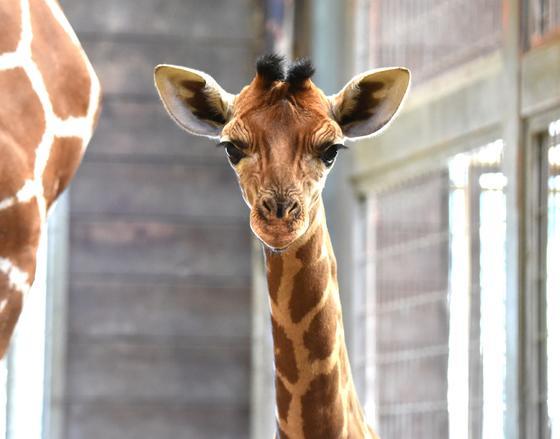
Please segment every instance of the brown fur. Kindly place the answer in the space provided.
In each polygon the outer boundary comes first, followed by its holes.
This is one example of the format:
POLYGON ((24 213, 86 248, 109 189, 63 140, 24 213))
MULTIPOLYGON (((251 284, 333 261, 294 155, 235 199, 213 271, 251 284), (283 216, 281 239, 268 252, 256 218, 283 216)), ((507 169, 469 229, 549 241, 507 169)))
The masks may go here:
POLYGON ((307 392, 303 395, 302 400, 303 431, 305 439, 340 439, 343 435, 344 415, 339 384, 339 372, 336 366, 330 372, 319 375, 313 379, 309 385, 307 392))
POLYGON ((297 382, 299 375, 298 367, 296 362, 293 342, 288 337, 283 327, 278 324, 272 316, 272 326, 273 336, 275 343, 274 355, 275 357, 275 364, 278 372, 291 383, 297 382))
POLYGON ((43 183, 45 190, 45 196, 47 203, 48 208, 56 198, 66 189, 78 168, 82 157, 82 139, 77 137, 55 137, 47 165, 43 174, 43 183))
POLYGON ((279 418, 283 421, 287 421, 288 411, 289 413, 290 404, 292 400, 292 396, 280 378, 277 376, 275 381, 276 387, 276 398, 279 418))
POLYGON ((334 350, 336 339, 336 331, 339 318, 335 301, 333 297, 329 297, 322 309, 313 318, 308 328, 304 335, 304 346, 309 352, 310 361, 317 360, 323 360, 329 357, 334 350))
POLYGON ((0 53, 3 53, 15 51, 19 42, 19 38, 21 31, 21 8, 19 3, 15 1, 10 2, 8 9, 8 2, 4 0, 4 3, 0 4, 0 22, 2 25, 2 31, 0 35, 0 53))
POLYGON ((322 243, 321 231, 318 231, 296 253, 296 257, 302 261, 303 265, 300 271, 294 276, 293 289, 290 300, 290 312, 291 318, 294 323, 300 322, 307 313, 318 304, 322 297, 327 286, 330 271, 328 261, 319 259, 322 243))
POLYGON ((277 375, 277 405, 279 413, 279 437, 310 439, 360 439, 368 437, 367 428, 353 385, 344 340, 340 302, 335 278, 330 278, 330 283, 321 282, 322 289, 319 295, 315 277, 310 276, 308 282, 297 280, 309 275, 309 267, 324 266, 322 276, 328 279, 335 263, 321 208, 316 213, 307 232, 298 241, 281 253, 266 252, 268 276, 274 279, 283 274, 283 280, 292 278, 292 282, 284 280, 276 293, 277 297, 272 307, 273 334, 277 375), (286 361, 296 364, 299 371, 298 379, 286 381, 286 361), (296 321, 289 311, 293 307, 307 310, 296 321), (309 306, 309 297, 314 297, 313 305, 309 306), (287 343, 290 347, 289 356, 286 347, 287 343))
POLYGON ((269 251, 267 254, 268 258, 267 279, 268 281, 269 295, 272 301, 276 303, 278 290, 281 282, 283 270, 283 266, 282 259, 279 255, 269 251))
MULTIPOLYGON (((0 72, 0 94, 1 98, 0 113, 0 139, 4 145, 2 159, 0 163, 1 168, 7 167, 1 163, 7 160, 14 161, 18 160, 25 164, 26 175, 30 177, 35 163, 35 150, 40 141, 45 129, 45 116, 40 102, 25 71, 21 68, 17 68, 0 72), (21 122, 28 119, 28 123, 21 122)), ((7 179, 14 180, 18 185, 22 176, 13 173, 11 169, 5 168, 1 174, 7 179)))
POLYGON ((323 180, 328 171, 318 158, 324 148, 333 144, 342 136, 340 129, 330 116, 328 101, 322 92, 309 81, 305 86, 296 90, 281 82, 275 83, 266 89, 258 77, 239 94, 235 101, 233 117, 223 129, 222 137, 227 138, 237 145, 247 145, 246 153, 259 159, 247 160, 236 167, 244 197, 252 207, 250 220, 254 232, 271 247, 284 248, 304 233, 309 223, 310 210, 319 198, 323 180), (282 221, 271 220, 264 217, 259 209, 260 199, 265 196, 281 196, 297 203, 301 208, 297 215, 282 221))
MULTIPOLYGON (((99 112, 99 96, 90 102, 93 81, 98 81, 91 74, 81 49, 70 37, 54 16, 50 6, 43 0, 29 0, 29 12, 32 37, 30 50, 32 59, 22 57, 21 53, 14 57, 20 63, 0 71, 0 262, 0 356, 4 355, 22 307, 23 294, 33 282, 36 268, 36 255, 47 209, 70 182, 80 162, 85 146, 83 136, 77 132, 77 136, 57 135, 53 126, 47 126, 46 111, 36 92, 41 84, 32 84, 26 68, 33 62, 40 73, 53 111, 63 125, 69 117, 82 118, 91 128, 98 117, 90 114, 99 112), (54 136, 45 168, 37 168, 43 173, 35 175, 37 149, 47 130, 54 136), (14 278, 19 279, 19 284, 13 282, 14 278)), ((20 41, 22 26, 22 10, 20 0, 0 0, 0 21, 2 28, 0 35, 0 56, 17 48, 20 41)))
POLYGON ((408 87, 410 75, 407 69, 397 68, 368 72, 355 78, 333 98, 328 98, 308 79, 314 70, 308 62, 302 61, 291 66, 286 76, 280 56, 268 55, 257 61, 257 76, 236 97, 224 91, 206 74, 192 69, 160 64, 155 71, 155 83, 165 107, 176 122, 188 131, 198 135, 219 136, 238 177, 243 196, 250 209, 250 225, 254 233, 265 244, 276 370, 277 437, 281 439, 367 439, 375 437, 367 425, 353 385, 345 343, 336 273, 336 263, 325 221, 321 193, 335 154, 346 135, 368 136, 388 123, 398 110, 408 87), (204 119, 209 105, 225 118, 224 125, 209 125, 204 119))
POLYGON ((85 116, 88 110, 90 86, 90 77, 86 66, 83 62, 81 53, 76 48, 64 30, 59 26, 50 9, 43 0, 30 0, 31 12, 31 20, 33 31, 32 56, 41 71, 56 115, 63 119, 73 116, 78 117, 85 116))

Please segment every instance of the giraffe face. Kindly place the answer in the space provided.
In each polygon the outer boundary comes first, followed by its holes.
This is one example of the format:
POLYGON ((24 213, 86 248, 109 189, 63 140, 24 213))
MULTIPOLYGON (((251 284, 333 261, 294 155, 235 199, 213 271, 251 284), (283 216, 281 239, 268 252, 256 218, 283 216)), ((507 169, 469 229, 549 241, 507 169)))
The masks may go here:
POLYGON ((237 175, 243 197, 250 209, 250 227, 263 244, 275 249, 284 249, 305 233, 311 221, 327 176, 334 163, 338 150, 343 148, 344 137, 340 127, 331 117, 329 101, 320 90, 309 81, 305 86, 294 90, 285 82, 278 82, 270 87, 264 88, 255 83, 247 87, 236 97, 233 107, 233 116, 223 129, 220 138, 220 142, 230 163, 237 175))
POLYGON ((285 72, 282 59, 270 54, 257 62, 257 74, 251 83, 235 96, 225 92, 208 74, 187 68, 165 65, 157 67, 155 73, 156 86, 166 109, 177 123, 191 133, 217 138, 237 176, 243 197, 250 209, 250 224, 253 231, 264 244, 275 250, 285 249, 305 233, 311 223, 327 176, 334 163, 338 151, 343 148, 345 140, 371 136, 387 126, 398 110, 409 86, 409 73, 407 69, 396 68, 371 71, 354 78, 337 94, 328 98, 310 79, 314 69, 308 61, 296 62, 285 72))

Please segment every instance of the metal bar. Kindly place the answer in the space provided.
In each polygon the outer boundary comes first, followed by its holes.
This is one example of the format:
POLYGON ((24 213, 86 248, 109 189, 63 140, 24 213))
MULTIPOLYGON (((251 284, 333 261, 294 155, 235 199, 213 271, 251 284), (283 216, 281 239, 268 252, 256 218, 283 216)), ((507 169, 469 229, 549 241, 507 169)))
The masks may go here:
POLYGON ((505 395, 506 406, 504 424, 504 438, 515 439, 526 437, 521 431, 523 411, 520 406, 520 387, 521 383, 520 364, 521 351, 520 347, 521 333, 520 326, 522 319, 520 315, 524 274, 523 253, 523 211, 524 183, 522 169, 523 164, 522 131, 520 112, 520 58, 521 54, 520 39, 520 15, 521 7, 520 0, 504 0, 503 7, 504 39, 503 54, 504 60, 503 89, 508 91, 503 94, 503 137, 505 146, 503 167, 508 183, 506 188, 507 218, 506 262, 507 278, 506 303, 506 372, 505 395))

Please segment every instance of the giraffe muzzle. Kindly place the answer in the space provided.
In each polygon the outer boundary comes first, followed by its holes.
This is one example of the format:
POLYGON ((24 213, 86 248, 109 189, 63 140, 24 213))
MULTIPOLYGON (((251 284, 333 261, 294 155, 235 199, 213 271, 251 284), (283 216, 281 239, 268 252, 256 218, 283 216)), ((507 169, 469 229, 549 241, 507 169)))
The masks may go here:
POLYGON ((307 222, 304 209, 301 202, 296 197, 268 196, 264 196, 254 205, 251 214, 250 224, 253 231, 258 238, 269 247, 276 249, 283 249, 287 247, 305 232, 307 222))

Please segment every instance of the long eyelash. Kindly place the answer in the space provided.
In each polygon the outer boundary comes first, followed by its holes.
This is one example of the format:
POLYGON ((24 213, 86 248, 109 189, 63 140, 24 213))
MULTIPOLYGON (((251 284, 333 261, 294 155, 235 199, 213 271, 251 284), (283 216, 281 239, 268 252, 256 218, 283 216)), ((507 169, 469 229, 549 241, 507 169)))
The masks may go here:
POLYGON ((346 145, 333 143, 327 142, 329 143, 325 143, 316 149, 320 152, 326 151, 329 148, 335 145, 337 146, 337 151, 342 150, 348 149, 348 147, 346 145))

